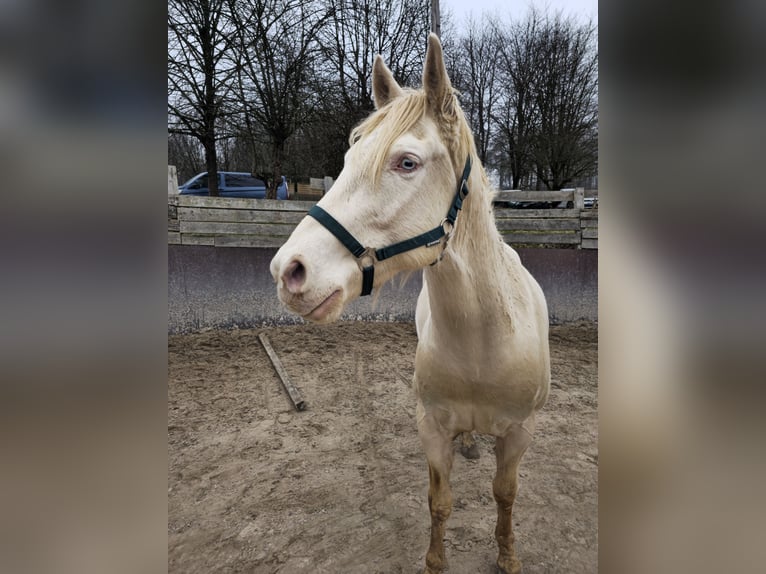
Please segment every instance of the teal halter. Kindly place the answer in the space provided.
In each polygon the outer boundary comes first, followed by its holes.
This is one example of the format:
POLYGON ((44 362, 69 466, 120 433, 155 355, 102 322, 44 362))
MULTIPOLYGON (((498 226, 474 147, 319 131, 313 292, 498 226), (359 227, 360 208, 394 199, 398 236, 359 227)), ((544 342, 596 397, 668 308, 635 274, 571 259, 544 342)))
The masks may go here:
POLYGON ((467 184, 471 169, 470 155, 466 160, 465 166, 453 200, 446 216, 439 226, 412 238, 379 249, 371 248, 366 248, 332 216, 316 204, 309 210, 308 215, 314 218, 339 240, 354 256, 358 261, 363 276, 361 296, 365 296, 371 294, 374 278, 374 263, 423 246, 432 246, 438 244, 442 237, 446 236, 449 232, 446 227, 453 228, 464 199, 468 195, 469 191, 467 184), (365 266, 365 258, 369 264, 365 266))

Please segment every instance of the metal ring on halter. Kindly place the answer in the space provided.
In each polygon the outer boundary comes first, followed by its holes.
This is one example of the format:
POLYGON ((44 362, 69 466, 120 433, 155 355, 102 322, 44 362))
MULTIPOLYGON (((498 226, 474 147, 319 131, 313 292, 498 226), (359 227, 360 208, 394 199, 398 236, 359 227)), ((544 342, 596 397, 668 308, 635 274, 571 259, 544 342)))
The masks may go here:
POLYGON ((377 261, 376 252, 375 248, 368 247, 364 249, 366 250, 356 259, 361 269, 362 268, 374 266, 377 261))
POLYGON ((436 260, 429 264, 429 266, 433 266, 440 262, 443 259, 445 250, 454 228, 454 223, 447 218, 444 218, 440 224, 444 234, 443 237, 427 245, 428 247, 442 243, 442 248, 436 260))

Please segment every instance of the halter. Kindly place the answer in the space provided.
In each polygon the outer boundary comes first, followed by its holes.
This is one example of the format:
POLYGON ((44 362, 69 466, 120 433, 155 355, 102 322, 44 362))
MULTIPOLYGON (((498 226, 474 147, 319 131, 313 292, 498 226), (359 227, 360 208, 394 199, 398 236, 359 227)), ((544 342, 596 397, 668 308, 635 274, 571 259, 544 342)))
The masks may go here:
POLYGON ((308 211, 308 215, 312 217, 322 225, 334 236, 354 255, 362 272, 362 287, 361 296, 369 295, 372 291, 374 276, 374 264, 394 256, 423 246, 430 247, 438 244, 443 236, 449 238, 464 200, 469 192, 467 184, 471 169, 470 155, 466 160, 465 166, 453 200, 446 216, 438 226, 426 232, 406 240, 378 249, 364 246, 334 218, 319 206, 315 205, 308 211))

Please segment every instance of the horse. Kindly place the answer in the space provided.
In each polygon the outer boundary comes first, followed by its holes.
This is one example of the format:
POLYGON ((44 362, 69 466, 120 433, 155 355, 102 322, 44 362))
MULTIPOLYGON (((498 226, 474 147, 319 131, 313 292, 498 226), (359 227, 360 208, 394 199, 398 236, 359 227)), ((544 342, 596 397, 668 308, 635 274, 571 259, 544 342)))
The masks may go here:
POLYGON ((523 266, 517 253, 504 242, 495 225, 492 200, 495 194, 477 155, 473 137, 449 78, 438 36, 429 34, 424 65, 422 89, 401 88, 379 54, 374 59, 372 80, 375 111, 352 130, 343 168, 331 190, 308 213, 274 257, 269 268, 277 284, 278 297, 286 308, 313 323, 328 323, 338 319, 349 302, 381 286, 398 274, 423 269, 423 285, 417 301, 415 319, 418 339, 413 380, 417 428, 428 465, 431 532, 424 574, 438 574, 447 568, 443 539, 453 503, 449 480, 453 459, 452 441, 460 434, 474 432, 495 436, 496 471, 492 485, 498 511, 495 535, 498 546, 497 568, 501 573, 517 574, 522 568, 515 551, 511 514, 517 490, 519 462, 532 441, 536 414, 547 401, 550 385, 547 306, 541 287, 523 266))

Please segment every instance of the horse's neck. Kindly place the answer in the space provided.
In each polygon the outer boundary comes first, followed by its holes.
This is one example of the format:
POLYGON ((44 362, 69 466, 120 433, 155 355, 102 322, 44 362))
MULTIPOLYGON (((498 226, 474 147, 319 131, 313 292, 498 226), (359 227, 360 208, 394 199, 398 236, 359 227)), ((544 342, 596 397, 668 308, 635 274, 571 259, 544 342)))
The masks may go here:
POLYGON ((425 275, 428 287, 432 321, 447 323, 451 325, 462 324, 469 328, 473 325, 485 325, 494 318, 508 314, 510 310, 505 308, 508 299, 502 295, 507 287, 507 265, 504 257, 502 240, 496 228, 492 207, 490 189, 476 189, 466 200, 456 223, 454 232, 442 260, 434 266, 426 268, 425 275))

